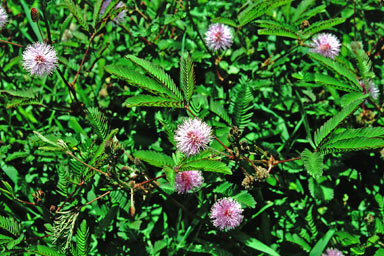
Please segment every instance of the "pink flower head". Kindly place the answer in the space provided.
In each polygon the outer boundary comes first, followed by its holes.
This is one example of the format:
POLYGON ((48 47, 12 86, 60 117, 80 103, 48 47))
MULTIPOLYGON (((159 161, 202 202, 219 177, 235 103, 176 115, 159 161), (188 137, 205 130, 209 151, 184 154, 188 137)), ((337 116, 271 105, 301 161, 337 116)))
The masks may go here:
POLYGON ((189 118, 182 123, 184 124, 179 125, 176 131, 174 138, 177 144, 177 149, 181 152, 186 154, 187 156, 194 155, 200 152, 201 149, 206 149, 207 145, 212 139, 212 134, 211 136, 212 131, 210 126, 200 120, 196 118, 189 118))
POLYGON ((208 30, 205 35, 205 40, 208 46, 211 50, 216 51, 220 49, 224 50, 230 47, 232 43, 232 37, 231 32, 229 27, 225 25, 219 23, 215 23, 215 24, 210 25, 208 30))
MULTIPOLYGON (((124 9, 112 20, 117 23, 121 23, 123 22, 125 17, 126 17, 127 12, 128 11, 124 9)), ((108 7, 111 2, 111 0, 105 0, 100 10, 100 16, 102 16, 104 14, 108 7)), ((122 8, 127 6, 126 5, 120 1, 119 1, 115 8, 116 9, 122 8)))
POLYGON ((375 84, 370 80, 364 80, 359 82, 363 90, 363 93, 366 94, 368 93, 373 99, 377 100, 379 95, 379 90, 375 84))
POLYGON ((242 214, 243 210, 239 202, 232 198, 222 198, 217 201, 211 208, 210 217, 214 226, 218 228, 223 231, 231 230, 239 226, 243 218, 242 214))
POLYGON ((309 51, 313 52, 318 53, 326 57, 328 57, 332 59, 339 54, 340 50, 341 43, 335 35, 327 33, 323 33, 316 35, 313 39, 311 46, 314 48, 309 51))
POLYGON ((0 6, 0 30, 7 22, 8 16, 4 8, 0 6))
POLYGON ((177 173, 175 180, 175 186, 176 190, 179 194, 184 193, 189 193, 193 192, 197 189, 200 188, 203 183, 204 180, 201 171, 193 170, 189 171, 185 171, 177 173))
POLYGON ((31 75, 43 76, 51 74, 55 69, 57 65, 58 60, 55 49, 51 46, 47 44, 39 42, 37 42, 31 45, 28 45, 23 53, 23 65, 25 69, 31 73, 31 75))
POLYGON ((329 248, 326 250, 326 254, 324 253, 323 252, 322 256, 344 256, 344 254, 340 251, 337 249, 329 248))

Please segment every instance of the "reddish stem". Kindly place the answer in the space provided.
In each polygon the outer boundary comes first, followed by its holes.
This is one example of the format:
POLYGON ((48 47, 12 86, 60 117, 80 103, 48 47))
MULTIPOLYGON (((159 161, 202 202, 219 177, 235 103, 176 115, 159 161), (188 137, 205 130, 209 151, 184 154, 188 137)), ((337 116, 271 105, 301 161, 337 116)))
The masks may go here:
POLYGON ((112 192, 113 191, 107 191, 107 192, 102 195, 101 195, 90 201, 80 207, 80 209, 94 202, 95 201, 96 201, 112 192))
POLYGON ((86 163, 82 161, 73 154, 72 152, 68 151, 67 150, 66 154, 72 157, 79 162, 84 165, 91 169, 96 171, 106 176, 107 177, 109 177, 108 173, 102 171, 94 167, 89 165, 86 163))
POLYGON ((84 181, 82 181, 78 184, 77 185, 77 186, 73 192, 69 195, 61 205, 57 208, 56 213, 60 211, 66 202, 68 202, 77 191, 79 187, 81 187, 84 183, 84 181))
POLYGON ((273 164, 274 166, 279 164, 287 162, 294 161, 301 159, 301 156, 295 158, 284 160, 274 161, 273 164))
POLYGON ((10 42, 9 41, 1 40, 0 38, 0 42, 3 43, 9 44, 12 45, 19 47, 24 47, 24 46, 19 44, 10 42))
POLYGON ((145 184, 156 180, 167 176, 164 174, 163 175, 147 180, 141 183, 136 184, 134 187, 134 189, 135 189, 145 184))
POLYGON ((84 55, 81 63, 77 72, 71 85, 73 87, 74 87, 78 76, 81 70, 84 63, 89 50, 92 43, 96 34, 94 32, 91 36, 89 44, 84 55))

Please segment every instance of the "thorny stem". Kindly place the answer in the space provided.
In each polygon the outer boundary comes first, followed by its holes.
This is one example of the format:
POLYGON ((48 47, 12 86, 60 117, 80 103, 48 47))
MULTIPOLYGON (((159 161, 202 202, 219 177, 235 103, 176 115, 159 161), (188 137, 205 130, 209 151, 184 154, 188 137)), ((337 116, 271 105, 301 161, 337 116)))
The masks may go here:
POLYGON ((71 151, 67 151, 66 154, 70 156, 76 160, 77 161, 89 168, 104 175, 104 176, 109 177, 109 174, 98 169, 94 167, 89 165, 86 163, 82 161, 74 155, 71 151))
POLYGON ((84 181, 82 181, 78 184, 77 185, 75 189, 65 200, 57 209, 55 212, 57 213, 58 212, 62 209, 65 203, 68 202, 77 191, 84 183, 84 181))
POLYGON ((111 193, 113 191, 107 191, 107 192, 99 196, 83 205, 78 208, 80 209, 94 202, 95 201, 96 201, 107 195, 111 193))
POLYGON ((19 47, 24 47, 24 46, 19 44, 7 41, 3 40, 0 39, 0 43, 4 43, 12 45, 19 47))
POLYGON ((294 161, 301 159, 301 156, 294 158, 285 160, 281 160, 275 161, 273 163, 274 166, 279 164, 287 162, 294 161))
POLYGON ((71 87, 74 87, 78 76, 81 70, 86 58, 91 45, 93 41, 96 34, 94 32, 91 36, 89 43, 89 44, 84 55, 81 63, 77 72, 71 85, 73 86, 71 87))

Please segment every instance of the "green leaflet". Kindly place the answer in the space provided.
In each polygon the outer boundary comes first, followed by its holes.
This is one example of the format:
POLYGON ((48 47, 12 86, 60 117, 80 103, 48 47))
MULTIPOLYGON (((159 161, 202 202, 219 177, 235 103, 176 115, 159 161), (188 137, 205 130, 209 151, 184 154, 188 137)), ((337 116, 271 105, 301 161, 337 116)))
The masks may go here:
POLYGON ((259 29, 258 32, 259 35, 272 35, 286 37, 296 39, 300 38, 299 37, 296 33, 290 30, 282 28, 269 28, 265 29, 259 29))
POLYGON ((110 129, 106 118, 103 113, 102 113, 96 108, 88 108, 86 112, 86 117, 90 123, 94 130, 96 132, 100 139, 104 140, 108 135, 110 133, 110 129))
POLYGON ((333 87, 339 90, 350 92, 359 92, 359 94, 361 94, 361 90, 357 89, 354 87, 345 83, 344 81, 337 79, 331 76, 319 73, 311 74, 313 73, 308 73, 304 75, 304 80, 309 82, 309 81, 322 84, 323 85, 333 87))
POLYGON ((127 99, 126 100, 123 104, 123 105, 127 107, 142 106, 147 106, 164 107, 183 108, 184 106, 183 101, 180 101, 172 99, 167 98, 148 95, 136 95, 138 96, 131 97, 127 99))
POLYGON ((303 161, 305 168, 306 168, 308 173, 315 178, 317 178, 321 176, 323 171, 323 156, 318 152, 312 152, 308 149, 306 149, 301 153, 301 157, 303 161))
POLYGON ((214 172, 232 175, 231 169, 223 162, 217 160, 205 159, 201 159, 199 160, 195 160, 182 164, 179 168, 179 170, 187 171, 188 170, 197 170, 213 172, 214 172))
POLYGON ((233 27, 237 27, 237 25, 235 21, 231 19, 224 17, 218 17, 213 19, 212 19, 211 23, 213 24, 214 23, 219 23, 228 25, 233 27))
POLYGON ((254 112, 247 112, 252 109, 252 104, 253 96, 249 84, 245 78, 242 78, 239 83, 235 88, 234 86, 233 96, 231 99, 229 112, 233 115, 233 123, 241 129, 244 129, 250 122, 254 112))
POLYGON ((295 11, 294 10, 291 20, 292 24, 293 23, 299 20, 302 16, 303 14, 304 16, 309 7, 313 5, 315 2, 315 0, 304 0, 300 2, 300 3, 297 7, 295 11))
POLYGON ((345 18, 337 18, 333 19, 322 21, 317 22, 312 24, 306 29, 302 32, 304 38, 308 38, 317 33, 323 30, 330 28, 334 26, 342 23, 345 22, 345 18))
POLYGON ((73 15, 79 23, 85 30, 89 32, 89 27, 85 20, 82 18, 86 16, 82 13, 82 11, 79 6, 75 4, 72 0, 65 0, 65 5, 73 15))
POLYGON ((308 55, 312 58, 318 61, 324 66, 328 69, 344 77, 350 81, 355 88, 356 89, 361 91, 362 90, 360 85, 355 75, 346 67, 344 65, 333 60, 316 53, 313 53, 309 52, 308 55))
POLYGON ((192 60, 189 54, 186 54, 180 58, 180 81, 184 94, 184 100, 188 103, 190 99, 192 96, 195 85, 194 69, 192 60))
POLYGON ((173 168, 167 167, 169 166, 165 166, 164 165, 163 170, 166 175, 166 177, 169 183, 173 186, 175 185, 175 181, 176 173, 173 168))
POLYGON ((144 161, 154 166, 158 167, 169 166, 173 166, 174 164, 173 158, 163 153, 158 152, 154 151, 144 150, 139 150, 134 153, 134 156, 139 159, 144 161))
POLYGON ((330 136, 327 143, 335 143, 338 141, 348 139, 361 137, 368 138, 384 138, 384 127, 365 127, 367 128, 351 129, 350 129, 342 131, 337 131, 330 136))
POLYGON ((137 57, 132 55, 127 55, 126 58, 133 62, 135 64, 139 66, 156 79, 167 88, 171 91, 174 97, 171 97, 183 101, 183 97, 180 91, 177 87, 173 80, 171 78, 164 70, 148 61, 137 57))
POLYGON ((371 79, 375 77, 375 75, 372 71, 372 64, 370 58, 362 48, 361 44, 358 42, 351 42, 351 50, 355 57, 357 61, 357 67, 358 67, 361 79, 371 79))
POLYGON ((366 150, 370 149, 383 148, 384 146, 384 139, 375 138, 361 137, 356 138, 341 139, 333 143, 327 143, 321 146, 319 150, 322 154, 326 154, 336 152, 342 152, 351 151, 366 150))
POLYGON ((21 233, 21 226, 14 218, 10 217, 0 216, 0 229, 6 230, 7 231, 13 235, 15 236, 19 236, 21 233))
POLYGON ((328 137, 346 118, 353 113, 364 100, 367 96, 362 94, 361 97, 355 100, 343 108, 341 111, 331 118, 325 123, 315 132, 314 137, 314 143, 317 149, 323 144, 328 137))
POLYGON ((270 10, 289 3, 293 1, 291 0, 277 0, 271 1, 259 0, 250 4, 248 7, 238 14, 239 26, 241 27, 245 25, 264 14, 268 11, 270 10))
POLYGON ((29 253, 33 253, 34 255, 49 256, 65 256, 65 254, 62 254, 60 253, 54 249, 46 246, 40 245, 38 245, 31 248, 28 248, 27 251, 29 253))
POLYGON ((256 204, 256 202, 253 196, 247 191, 244 190, 232 197, 235 199, 241 204, 251 208, 255 208, 256 204))
POLYGON ((173 99, 177 99, 172 91, 166 87, 155 80, 148 77, 140 73, 125 66, 117 65, 111 65, 104 67, 107 72, 127 81, 131 85, 139 87, 147 91, 156 95, 173 98, 173 99))
POLYGON ((87 226, 85 218, 81 223, 81 224, 77 231, 76 236, 76 252, 77 256, 86 256, 88 255, 89 247, 89 240, 88 242, 89 236, 89 229, 87 226))
POLYGON ((239 231, 234 231, 230 233, 234 238, 236 240, 253 249, 266 253, 268 255, 277 256, 281 255, 265 244, 255 238, 251 237, 244 233, 239 231))
POLYGON ((224 120, 227 124, 231 126, 232 125, 232 121, 228 114, 227 110, 225 110, 224 106, 225 105, 216 101, 211 101, 210 106, 210 110, 224 120))

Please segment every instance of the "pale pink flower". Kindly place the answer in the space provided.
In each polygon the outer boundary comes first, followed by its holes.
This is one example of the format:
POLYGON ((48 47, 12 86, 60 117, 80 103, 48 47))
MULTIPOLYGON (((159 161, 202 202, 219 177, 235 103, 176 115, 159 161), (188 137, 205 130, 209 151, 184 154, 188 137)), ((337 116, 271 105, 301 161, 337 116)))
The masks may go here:
POLYGON ((207 44, 207 45, 211 50, 216 51, 220 49, 224 50, 229 48, 231 46, 232 42, 232 37, 231 32, 229 27, 223 24, 217 23, 210 25, 208 30, 205 34, 205 40, 207 44))
POLYGON ((344 256, 344 254, 340 251, 338 249, 328 248, 326 251, 326 253, 323 253, 322 256, 344 256))
POLYGON ((185 171, 177 173, 175 180, 175 186, 176 190, 179 194, 182 193, 190 193, 200 188, 203 183, 204 180, 201 171, 196 170, 193 170, 189 171, 185 171))
POLYGON ((312 40, 311 46, 314 47, 309 51, 313 52, 318 53, 326 57, 328 57, 332 59, 339 54, 340 50, 341 43, 335 35, 327 33, 323 33, 316 35, 312 40))
POLYGON ((0 6, 0 30, 7 22, 8 16, 4 8, 0 6))
POLYGON ((222 198, 217 201, 211 208, 210 217, 214 226, 218 228, 223 231, 227 231, 235 228, 240 225, 243 218, 242 214, 243 210, 239 202, 232 198, 222 198))
POLYGON ((39 76, 43 76, 51 74, 55 69, 57 65, 58 60, 55 49, 51 46, 47 44, 39 42, 37 42, 31 45, 28 45, 23 53, 23 65, 25 69, 33 75, 39 76))
POLYGON ((182 123, 184 124, 179 125, 176 131, 174 138, 177 144, 177 149, 188 156, 193 155, 199 153, 201 149, 206 149, 207 145, 212 139, 212 134, 211 136, 212 131, 210 126, 200 120, 196 118, 189 118, 182 123))
POLYGON ((364 95, 365 94, 369 94, 373 99, 377 100, 379 96, 379 90, 375 84, 370 80, 364 80, 359 82, 363 90, 364 95))
MULTIPOLYGON (((127 14, 127 10, 125 9, 124 9, 112 20, 117 23, 122 23, 127 14)), ((111 0, 105 0, 102 5, 100 9, 100 16, 102 16, 104 14, 108 7, 111 2, 111 0)), ((127 6, 126 5, 120 1, 119 1, 115 8, 116 9, 122 8, 127 6)))

